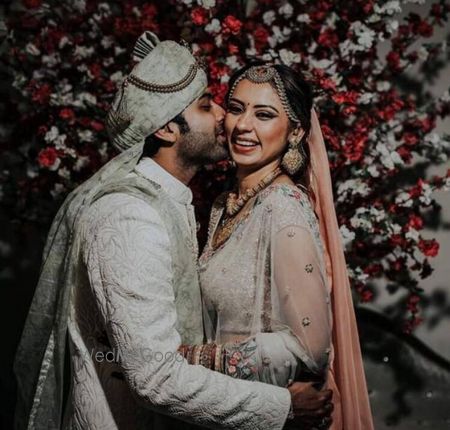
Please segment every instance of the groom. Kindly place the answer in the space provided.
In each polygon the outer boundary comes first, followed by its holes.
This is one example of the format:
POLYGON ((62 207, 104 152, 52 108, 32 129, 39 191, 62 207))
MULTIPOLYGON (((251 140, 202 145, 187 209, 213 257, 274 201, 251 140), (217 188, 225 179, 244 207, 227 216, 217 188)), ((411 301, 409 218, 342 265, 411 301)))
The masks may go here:
MULTIPOLYGON (((76 281, 69 295, 67 315, 59 309, 56 317, 67 321, 67 337, 70 350, 70 390, 60 411, 64 414, 62 428, 79 429, 147 429, 163 430, 201 427, 232 429, 282 429, 292 407, 295 417, 287 424, 303 428, 320 423, 327 429, 331 410, 324 407, 332 397, 329 391, 317 391, 309 384, 295 383, 287 389, 260 383, 237 380, 202 367, 189 365, 176 351, 181 344, 199 344, 203 342, 202 309, 196 267, 197 250, 196 229, 191 192, 187 185, 200 165, 222 159, 226 154, 219 137, 224 113, 206 90, 206 75, 188 49, 172 41, 159 42, 153 34, 145 32, 136 45, 135 56, 140 60, 126 79, 109 113, 108 120, 112 143, 124 152, 114 160, 114 173, 101 175, 84 198, 82 211, 72 241, 80 246, 71 255, 76 281)), ((19 382, 19 397, 25 400, 18 410, 17 428, 59 428, 57 405, 52 402, 63 389, 59 378, 49 389, 48 369, 57 368, 51 360, 52 337, 43 356, 38 379, 30 375, 33 386, 29 387, 25 378, 19 382)), ((24 339, 29 339, 34 327, 25 327, 24 339)), ((26 356, 27 342, 21 341, 21 356, 26 356)))

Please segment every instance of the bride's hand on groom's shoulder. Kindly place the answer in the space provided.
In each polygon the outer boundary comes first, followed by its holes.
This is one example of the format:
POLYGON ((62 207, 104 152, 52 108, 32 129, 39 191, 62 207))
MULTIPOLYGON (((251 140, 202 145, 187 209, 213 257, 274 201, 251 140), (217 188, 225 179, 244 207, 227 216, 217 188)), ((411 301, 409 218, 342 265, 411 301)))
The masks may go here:
POLYGON ((296 428, 304 430, 309 429, 316 429, 321 430, 329 428, 332 422, 331 415, 333 410, 332 397, 332 390, 325 389, 320 391, 314 388, 314 382, 295 382, 288 387, 291 395, 292 407, 292 413, 286 422, 285 429, 294 429, 296 428))

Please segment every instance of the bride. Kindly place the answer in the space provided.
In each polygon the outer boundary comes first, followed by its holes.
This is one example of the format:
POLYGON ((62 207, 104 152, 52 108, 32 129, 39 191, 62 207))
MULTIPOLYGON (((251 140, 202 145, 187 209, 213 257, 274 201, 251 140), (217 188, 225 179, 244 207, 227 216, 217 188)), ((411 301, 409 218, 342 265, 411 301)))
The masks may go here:
MULTIPOLYGON (((326 386, 333 390, 333 429, 367 430, 373 427, 350 290, 333 202, 328 161, 318 119, 312 107, 312 93, 308 84, 292 69, 283 65, 254 64, 240 69, 231 77, 224 125, 230 154, 237 168, 235 189, 220 196, 213 205, 209 227, 208 240, 199 262, 208 343, 204 345, 183 345, 180 350, 191 364, 200 364, 234 377, 287 386, 295 380, 314 381, 316 387, 326 386)), ((329 424, 325 421, 314 427, 327 428, 329 424)))

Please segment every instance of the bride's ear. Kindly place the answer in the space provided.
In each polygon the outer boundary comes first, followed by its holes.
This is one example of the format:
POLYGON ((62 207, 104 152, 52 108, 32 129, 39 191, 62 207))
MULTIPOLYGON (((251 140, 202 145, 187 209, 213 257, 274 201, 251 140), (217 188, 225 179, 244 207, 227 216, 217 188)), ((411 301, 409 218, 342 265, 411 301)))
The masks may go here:
POLYGON ((296 127, 289 133, 288 138, 288 142, 294 145, 295 145, 299 144, 305 134, 305 130, 304 130, 300 127, 296 127))

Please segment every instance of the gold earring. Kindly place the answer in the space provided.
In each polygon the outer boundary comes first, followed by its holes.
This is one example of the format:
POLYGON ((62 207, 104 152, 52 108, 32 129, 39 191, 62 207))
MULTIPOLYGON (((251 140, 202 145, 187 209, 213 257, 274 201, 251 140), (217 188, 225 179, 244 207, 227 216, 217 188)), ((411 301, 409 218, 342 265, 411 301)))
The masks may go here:
POLYGON ((288 142, 289 142, 288 150, 282 158, 281 165, 286 172, 290 175, 294 175, 300 168, 303 163, 303 157, 298 147, 301 139, 301 137, 297 135, 294 135, 289 138, 288 142))

